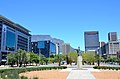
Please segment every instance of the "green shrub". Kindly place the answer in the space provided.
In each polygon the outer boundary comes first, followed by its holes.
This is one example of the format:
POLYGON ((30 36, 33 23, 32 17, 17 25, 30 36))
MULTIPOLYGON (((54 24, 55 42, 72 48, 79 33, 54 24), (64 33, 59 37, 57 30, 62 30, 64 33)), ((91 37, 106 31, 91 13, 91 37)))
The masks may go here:
MULTIPOLYGON (((22 77, 24 76, 19 77, 20 72, 21 73, 33 71, 47 70, 56 69, 64 69, 68 67, 65 66, 60 66, 56 67, 38 67, 26 68, 22 68, 8 69, 4 69, 0 70, 0 78, 5 79, 29 79, 26 77, 22 77)), ((34 78, 32 79, 39 79, 36 77, 34 78)))
POLYGON ((37 77, 33 77, 33 79, 40 79, 37 77))
POLYGON ((105 69, 114 70, 120 70, 120 67, 116 67, 104 66, 96 66, 92 68, 97 69, 102 69, 107 70, 105 69))
POLYGON ((23 76, 21 76, 21 79, 29 79, 27 77, 23 76))

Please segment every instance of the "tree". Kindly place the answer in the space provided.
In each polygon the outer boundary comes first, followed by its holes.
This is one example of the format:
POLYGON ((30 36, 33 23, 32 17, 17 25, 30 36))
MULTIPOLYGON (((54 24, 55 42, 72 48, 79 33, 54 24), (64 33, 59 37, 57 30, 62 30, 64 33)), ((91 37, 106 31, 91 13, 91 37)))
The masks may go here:
POLYGON ((77 63, 77 59, 78 55, 76 52, 69 52, 68 55, 68 61, 70 64, 73 63, 77 63))
POLYGON ((30 56, 30 61, 29 59, 30 63, 30 64, 34 62, 33 61, 34 53, 33 52, 29 52, 30 56))
POLYGON ((25 65, 28 59, 27 57, 27 53, 24 49, 22 52, 22 61, 24 62, 22 62, 24 65, 24 67, 27 66, 25 65))
POLYGON ((36 63, 36 67, 39 62, 39 58, 38 54, 34 54, 32 58, 32 61, 36 63))
POLYGON ((30 52, 26 52, 26 66, 29 62, 30 64, 30 52))
POLYGON ((17 54, 16 55, 18 56, 16 56, 18 60, 18 66, 21 67, 22 65, 22 61, 23 63, 22 58, 23 60, 22 56, 23 50, 19 49, 18 51, 17 49, 17 54), (20 65, 19 66, 19 64, 20 64, 20 65))
POLYGON ((21 65, 24 64, 24 67, 27 59, 26 53, 27 53, 25 50, 19 49, 17 52, 16 56, 18 61, 19 62, 17 62, 19 67, 23 66, 21 65))
POLYGON ((41 54, 40 57, 40 62, 39 63, 43 65, 45 62, 46 61, 47 61, 45 56, 41 54))
POLYGON ((17 60, 14 53, 9 53, 7 57, 8 61, 8 62, 11 66, 12 68, 13 66, 17 60))
POLYGON ((63 55, 62 56, 62 60, 68 61, 67 60, 67 55, 65 54, 63 55))
POLYGON ((52 63, 56 62, 55 58, 48 58, 46 59, 50 62, 48 63, 52 63))
POLYGON ((56 55, 55 58, 55 62, 56 62, 60 63, 58 64, 60 67, 62 59, 62 54, 58 54, 60 55, 56 55))
POLYGON ((95 57, 95 62, 96 60, 99 67, 100 65, 100 58, 99 54, 96 54, 95 57))
POLYGON ((92 65, 90 64, 94 64, 95 60, 95 53, 93 52, 89 52, 85 53, 82 53, 82 57, 84 62, 87 62, 85 63, 92 65))

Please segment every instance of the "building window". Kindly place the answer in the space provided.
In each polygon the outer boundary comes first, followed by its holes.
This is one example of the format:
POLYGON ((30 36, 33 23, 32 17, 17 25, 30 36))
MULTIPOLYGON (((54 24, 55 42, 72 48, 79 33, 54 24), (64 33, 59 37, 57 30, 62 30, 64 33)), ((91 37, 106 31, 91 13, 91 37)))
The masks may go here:
POLYGON ((38 44, 38 48, 45 48, 45 42, 43 41, 39 41, 38 44))
POLYGON ((15 33, 8 30, 7 29, 6 36, 6 50, 15 51, 16 39, 15 33))

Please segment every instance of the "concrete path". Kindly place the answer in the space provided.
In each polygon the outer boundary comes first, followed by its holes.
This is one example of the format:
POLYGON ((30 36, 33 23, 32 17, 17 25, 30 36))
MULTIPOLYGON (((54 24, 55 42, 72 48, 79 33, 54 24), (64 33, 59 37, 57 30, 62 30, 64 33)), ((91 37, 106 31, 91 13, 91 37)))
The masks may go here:
POLYGON ((89 70, 72 70, 68 76, 67 79, 95 79, 95 78, 91 73, 89 70))

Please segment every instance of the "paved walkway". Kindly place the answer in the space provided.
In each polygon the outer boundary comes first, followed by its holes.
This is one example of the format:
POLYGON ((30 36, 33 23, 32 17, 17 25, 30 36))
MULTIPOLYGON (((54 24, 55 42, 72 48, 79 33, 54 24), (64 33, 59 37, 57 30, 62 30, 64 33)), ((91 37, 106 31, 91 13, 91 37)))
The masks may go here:
POLYGON ((68 76, 67 79, 95 79, 95 78, 91 73, 89 70, 72 70, 68 76))

